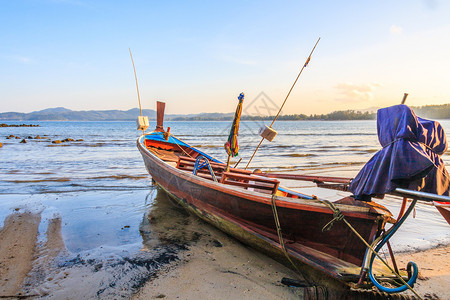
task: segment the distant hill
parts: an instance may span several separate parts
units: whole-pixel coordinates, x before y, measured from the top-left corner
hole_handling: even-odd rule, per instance
[[[140,113],[139,109],[135,108],[126,111],[118,110],[99,110],[79,111],[75,111],[61,107],[56,108],[51,108],[29,113],[22,113],[12,112],[0,113],[0,120],[23,121],[100,121],[116,121],[135,120]],[[144,109],[142,113],[152,119],[156,119],[156,114],[155,110],[148,109]]]
[[[101,110],[75,111],[61,107],[50,108],[39,111],[28,113],[10,112],[0,113],[0,120],[19,121],[124,121],[135,120],[140,113],[139,108],[134,108],[126,111],[120,110]],[[294,115],[283,114],[279,116],[278,120],[365,120],[376,119],[375,107],[364,110],[355,110],[337,111],[327,114],[315,115],[293,114]],[[234,116],[234,112],[230,113],[210,113],[188,114],[184,115],[178,114],[169,114],[165,115],[165,120],[172,121],[225,121],[232,120]],[[432,105],[412,108],[418,116],[433,119],[450,119],[450,104]],[[272,120],[275,116],[255,116],[243,115],[241,120]],[[151,109],[143,109],[143,115],[148,116],[150,120],[156,120],[156,111]]]

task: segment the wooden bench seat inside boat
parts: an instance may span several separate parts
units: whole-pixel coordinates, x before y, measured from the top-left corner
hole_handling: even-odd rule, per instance
[[[253,175],[242,174],[231,172],[223,172],[220,182],[226,184],[240,186],[246,189],[273,194],[277,191],[280,182],[278,180],[270,178],[261,177]]]
[[[279,185],[279,181],[275,179],[251,175],[252,171],[248,170],[232,168],[226,173],[226,164],[214,162],[210,161],[210,165],[216,177],[220,183],[243,187],[243,188],[255,191],[272,194],[276,192]],[[196,159],[194,158],[183,156],[178,157],[177,168],[184,171],[193,172]],[[203,178],[213,179],[207,167],[197,170],[197,175]]]

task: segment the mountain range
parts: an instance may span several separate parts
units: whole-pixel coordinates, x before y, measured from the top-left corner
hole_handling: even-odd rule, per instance
[[[135,120],[140,115],[140,111],[137,107],[127,110],[99,110],[77,111],[72,110],[62,107],[55,107],[29,113],[10,112],[0,113],[0,120],[9,121],[128,121]],[[363,110],[354,110],[338,111],[327,114],[317,115],[281,115],[279,120],[348,120],[375,119],[377,108],[373,107]],[[168,121],[185,121],[232,120],[234,116],[234,112],[228,113],[210,113],[188,114],[166,114],[164,118]],[[423,117],[434,119],[450,119],[450,104],[442,105],[431,105],[419,107],[412,107],[416,114]],[[241,120],[271,120],[274,116],[249,116],[243,115]],[[142,114],[152,120],[156,120],[156,111],[151,109],[143,109]]]
[[[135,120],[140,113],[139,109],[135,108],[126,111],[118,110],[99,110],[79,111],[75,111],[61,107],[50,108],[29,113],[10,112],[0,113],[0,120],[21,121],[29,120],[30,121],[114,121]],[[147,115],[151,120],[156,118],[156,110],[148,109],[143,110],[143,115]]]
[[[0,120],[17,121],[124,121],[135,120],[140,115],[140,111],[137,107],[129,110],[99,110],[75,111],[62,107],[55,107],[29,113],[10,112],[0,113]],[[165,120],[231,120],[235,113],[200,113],[198,114],[187,114],[183,115],[179,114],[165,114]],[[151,109],[143,109],[142,114],[149,117],[150,120],[156,120],[156,111]]]

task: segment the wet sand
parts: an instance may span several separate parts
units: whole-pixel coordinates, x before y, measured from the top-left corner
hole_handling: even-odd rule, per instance
[[[17,213],[9,216],[5,219],[3,228],[0,232],[0,296],[12,296],[19,295],[22,291],[22,283],[27,275],[31,270],[34,257],[38,231],[38,227],[40,222],[40,216],[32,213]]]
[[[449,287],[450,279],[450,245],[440,246],[429,250],[410,253],[404,253],[396,255],[397,263],[400,268],[405,268],[408,262],[411,261],[415,262],[418,266],[419,270],[419,278],[414,288],[420,296],[426,299],[450,299],[450,291]],[[410,291],[408,294],[413,295]]]
[[[264,255],[244,245],[176,207],[168,209],[168,203],[160,204],[158,209],[151,211],[142,227],[146,227],[146,222],[153,226],[152,235],[157,235],[160,245],[153,249],[154,241],[148,241],[139,253],[121,257],[114,256],[100,257],[93,255],[72,255],[66,250],[61,234],[61,219],[56,217],[48,221],[45,239],[38,240],[38,228],[41,218],[39,214],[19,211],[9,215],[0,231],[0,298],[14,297],[59,299],[125,298],[140,299],[196,299],[200,298],[219,299],[299,299],[304,298],[305,289],[286,286],[280,283],[283,277],[298,279],[294,272]],[[400,268],[404,267],[409,260],[415,261],[420,269],[420,277],[414,289],[425,299],[448,299],[450,295],[447,284],[450,280],[450,245],[414,253],[404,253],[396,257]]]
[[[294,279],[298,278],[294,272],[279,263],[207,225],[203,223],[204,229],[202,238],[185,253],[180,261],[159,273],[157,277],[146,284],[131,299],[155,299],[159,298],[174,299],[299,299],[303,294],[303,290],[286,286],[280,283],[283,277]]]

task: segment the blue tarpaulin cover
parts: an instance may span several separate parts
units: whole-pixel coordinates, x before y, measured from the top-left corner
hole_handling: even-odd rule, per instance
[[[380,196],[393,191],[398,187],[444,195],[449,195],[449,177],[444,164],[440,156],[447,150],[447,142],[443,128],[438,122],[424,119],[417,117],[407,105],[397,105],[378,110],[377,117],[377,127],[379,142],[383,148],[374,155],[366,164],[351,183],[349,189],[357,199],[363,199],[372,196]]]

